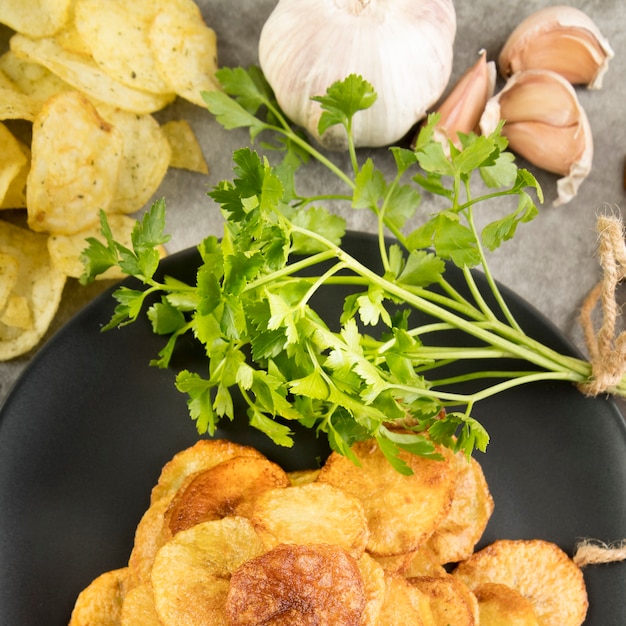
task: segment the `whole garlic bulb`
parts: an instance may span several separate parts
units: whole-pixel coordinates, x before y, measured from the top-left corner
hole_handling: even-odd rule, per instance
[[[328,129],[321,138],[316,130],[322,109],[311,97],[323,95],[331,84],[352,74],[358,74],[373,85],[378,95],[376,103],[369,109],[358,114],[352,122],[356,146],[378,147],[388,145],[402,138],[441,96],[451,75],[456,18],[452,0],[280,0],[261,30],[259,46],[259,59],[261,67],[276,96],[279,105],[292,121],[306,129],[326,148],[340,150],[347,148],[345,131],[337,126]]]

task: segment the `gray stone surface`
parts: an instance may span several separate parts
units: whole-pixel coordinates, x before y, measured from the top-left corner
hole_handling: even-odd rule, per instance
[[[516,238],[491,258],[495,277],[521,295],[552,321],[578,345],[582,345],[577,319],[582,300],[601,275],[596,255],[597,237],[594,230],[597,213],[605,211],[617,212],[626,207],[623,174],[626,151],[626,34],[626,4],[621,0],[576,0],[570,3],[590,14],[616,51],[600,91],[578,90],[579,97],[588,114],[594,135],[595,153],[593,170],[574,200],[565,206],[553,207],[556,177],[533,169],[542,184],[546,198],[539,215],[533,222],[520,228]],[[223,131],[204,109],[178,101],[156,116],[161,120],[184,117],[191,122],[201,142],[211,170],[209,178],[175,169],[169,172],[156,196],[166,198],[168,209],[168,230],[173,236],[168,250],[172,252],[197,244],[204,235],[221,233],[221,217],[206,193],[207,189],[223,179],[231,177],[231,157],[233,150],[248,144],[247,132]],[[481,48],[485,48],[490,59],[494,59],[511,30],[527,14],[551,3],[544,0],[482,0],[471,2],[458,0],[456,4],[458,25],[452,83],[472,63]],[[257,63],[257,42],[262,24],[276,3],[272,0],[208,0],[200,2],[206,21],[217,31],[221,66],[248,65]],[[46,340],[96,293],[102,286],[85,289],[70,280],[64,292],[63,304]],[[36,354],[37,350],[11,362],[0,363],[0,404],[22,371]],[[370,232],[374,227],[374,221],[364,212],[346,212],[349,228]],[[329,183],[321,171],[312,167],[307,185],[314,189],[326,188]],[[0,29],[0,50],[5,48],[9,32]],[[505,208],[493,206],[490,218]],[[385,159],[384,151],[377,151],[376,156]],[[345,157],[335,155],[340,164]],[[426,201],[421,210],[428,210]]]

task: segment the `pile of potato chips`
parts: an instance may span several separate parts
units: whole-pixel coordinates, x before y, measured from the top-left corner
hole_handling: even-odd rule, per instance
[[[204,107],[201,92],[216,89],[217,45],[215,32],[205,24],[198,6],[191,0],[41,0],[35,3],[18,0],[3,1],[0,21],[13,30],[8,50],[0,56],[0,360],[6,360],[27,352],[39,342],[56,312],[67,276],[77,278],[83,272],[79,257],[88,236],[99,236],[99,210],[108,212],[115,239],[128,243],[136,219],[130,216],[144,208],[158,188],[170,166],[207,174],[208,167],[190,124],[182,119],[159,124],[152,114],[170,104],[177,96]],[[2,219],[2,209],[25,210],[25,222]],[[104,278],[118,278],[117,274],[109,273]]]
[[[123,626],[306,624],[322,626],[392,625],[439,626],[511,626],[579,626],[585,619],[588,601],[581,569],[555,544],[540,540],[501,540],[474,552],[495,506],[479,462],[440,448],[441,460],[423,458],[406,453],[401,456],[414,472],[409,476],[401,475],[387,462],[375,441],[360,442],[352,448],[360,464],[333,453],[319,470],[286,472],[255,449],[223,440],[203,440],[176,455],[163,468],[147,509],[137,528],[128,566],[101,574],[78,595],[69,626],[116,624]]]

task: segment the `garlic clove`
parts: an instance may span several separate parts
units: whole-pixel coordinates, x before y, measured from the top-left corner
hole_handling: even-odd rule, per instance
[[[468,134],[477,129],[479,121],[488,100],[493,96],[496,79],[496,70],[494,61],[487,61],[486,51],[481,49],[479,59],[460,79],[455,85],[437,111],[441,115],[435,130],[435,137],[442,143],[447,146],[448,139],[456,145],[460,146],[458,133]]]
[[[590,172],[593,158],[593,139],[587,115],[578,100],[575,90],[567,80],[557,73],[546,70],[528,70],[515,73],[507,82],[502,90],[488,101],[480,121],[480,129],[485,134],[492,133],[501,119],[505,122],[501,133],[508,139],[510,149],[538,167],[562,177],[557,183],[558,196],[554,205],[565,204],[575,196],[580,185]]]
[[[498,60],[498,64],[501,74],[506,78],[519,71],[529,69],[544,69],[557,72],[573,84],[583,84],[591,88],[600,88],[610,60],[615,55],[609,43],[589,16],[577,8],[559,5],[547,7],[530,15],[514,29],[501,51]]]

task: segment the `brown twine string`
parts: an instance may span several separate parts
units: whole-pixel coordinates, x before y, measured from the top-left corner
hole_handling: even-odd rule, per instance
[[[615,326],[620,313],[615,294],[618,284],[626,278],[626,246],[622,222],[616,216],[600,216],[597,221],[597,229],[599,236],[599,257],[603,272],[602,280],[590,291],[581,308],[580,319],[592,367],[592,380],[579,386],[582,392],[592,397],[605,392],[620,382],[626,372],[626,331],[615,336]],[[599,301],[601,305],[602,315],[602,323],[599,330],[595,332],[592,315]]]
[[[623,561],[626,560],[626,539],[614,545],[608,545],[597,541],[585,540],[579,544],[573,557],[574,562],[581,568],[590,565],[605,564]]]

